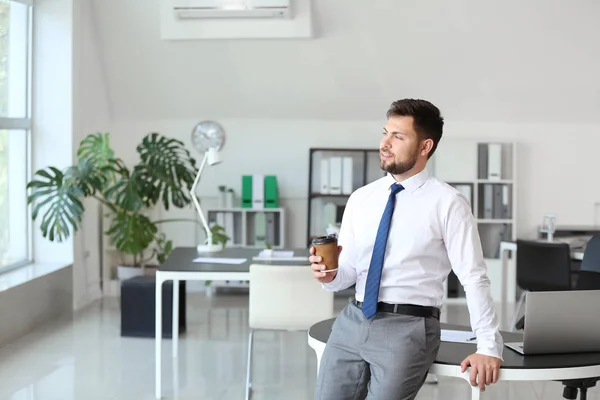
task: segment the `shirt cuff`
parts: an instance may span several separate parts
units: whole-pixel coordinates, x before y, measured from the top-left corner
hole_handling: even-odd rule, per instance
[[[493,343],[489,343],[489,341],[483,341],[480,343],[478,342],[477,346],[478,348],[476,353],[479,354],[495,357],[501,359],[503,362],[502,350],[504,345]]]
[[[331,282],[327,283],[322,283],[322,288],[327,291],[335,291],[333,292],[340,290],[342,278],[340,277],[341,273],[341,268],[338,268],[337,272],[334,278]]]

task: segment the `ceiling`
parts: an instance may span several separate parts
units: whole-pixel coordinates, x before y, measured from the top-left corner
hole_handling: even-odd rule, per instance
[[[418,1],[396,0],[313,0],[314,39],[301,39],[164,41],[160,39],[159,0],[92,0],[96,39],[113,118],[187,118],[199,116],[215,118],[316,119],[366,120],[383,118],[390,102],[401,97],[425,97],[439,105],[447,119],[463,121],[495,121],[600,123],[600,53],[598,45],[600,34],[600,2],[589,0],[566,2],[562,0],[508,0],[494,3],[477,0],[442,0]]]

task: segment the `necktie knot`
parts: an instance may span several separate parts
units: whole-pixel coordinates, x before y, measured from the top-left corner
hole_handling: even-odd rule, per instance
[[[404,187],[400,184],[398,183],[394,183],[391,187],[391,193],[392,195],[396,195],[396,194],[404,189]]]

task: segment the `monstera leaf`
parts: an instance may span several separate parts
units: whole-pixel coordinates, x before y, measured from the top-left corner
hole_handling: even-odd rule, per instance
[[[157,226],[151,222],[149,218],[141,214],[134,214],[123,212],[119,212],[113,219],[111,226],[106,234],[110,236],[114,244],[119,251],[124,253],[136,255],[140,254],[150,246],[154,239],[157,232]]]
[[[43,236],[47,238],[51,241],[55,241],[61,242],[70,236],[72,230],[76,232],[81,221],[84,209],[81,199],[83,196],[83,192],[72,179],[68,179],[61,171],[54,167],[50,167],[46,170],[39,170],[34,175],[40,178],[31,181],[26,187],[32,191],[28,197],[28,204],[35,203],[32,213],[32,219],[36,220],[40,212],[45,209],[40,226]]]
[[[86,195],[94,195],[96,191],[103,191],[105,187],[116,181],[115,178],[121,167],[122,161],[115,158],[114,152],[110,146],[108,133],[103,134],[102,133],[91,134],[81,141],[77,154],[79,159],[78,168],[82,179],[79,181],[82,189]],[[85,189],[92,189],[96,189],[92,191]]]
[[[84,196],[90,196],[96,194],[97,191],[102,191],[107,182],[107,174],[104,168],[98,169],[94,167],[90,161],[84,159],[80,159],[79,164],[68,168],[65,173],[65,178],[69,180],[82,191]]]
[[[168,211],[170,203],[177,207],[184,207],[190,203],[189,191],[194,181],[197,171],[194,160],[182,142],[174,139],[163,137],[156,133],[152,133],[144,138],[137,150],[141,158],[141,164],[137,166],[137,171],[140,175],[140,180],[144,182],[140,184],[143,195],[149,205],[155,204],[160,198]]]
[[[92,167],[99,169],[110,165],[115,156],[109,142],[109,134],[96,133],[88,135],[80,144],[77,155],[81,159],[88,161]]]
[[[143,196],[143,189],[140,185],[139,173],[135,171],[130,175],[129,171],[123,167],[118,169],[120,175],[118,180],[109,188],[104,193],[106,199],[110,202],[115,204],[123,210],[135,212],[141,210],[145,203]]]

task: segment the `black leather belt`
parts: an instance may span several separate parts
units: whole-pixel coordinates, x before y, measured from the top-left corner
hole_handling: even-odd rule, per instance
[[[440,316],[440,309],[435,307],[424,306],[408,304],[392,304],[381,302],[379,302],[377,306],[377,312],[383,312],[415,316],[428,318],[429,317],[433,317],[439,320]],[[363,303],[355,300],[354,303],[360,308],[362,308]]]

